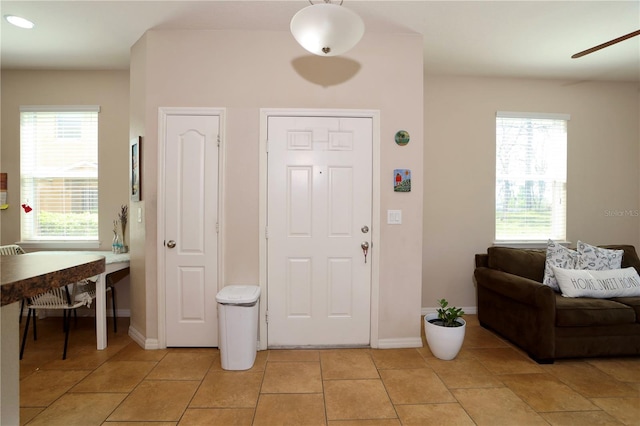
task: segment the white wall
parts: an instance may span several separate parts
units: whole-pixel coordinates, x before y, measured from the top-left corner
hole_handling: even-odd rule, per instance
[[[99,190],[99,228],[100,250],[111,250],[113,221],[117,216],[121,204],[128,204],[128,127],[129,123],[128,108],[128,71],[44,71],[4,70],[1,75],[2,95],[2,171],[8,173],[8,195],[9,209],[2,211],[2,244],[10,244],[20,241],[20,206],[25,200],[20,200],[20,114],[19,109],[21,105],[100,105],[101,109],[99,116],[99,143],[98,162],[100,183]]]
[[[423,90],[422,60],[417,51],[421,42],[415,35],[376,40],[367,35],[361,45],[344,58],[308,58],[287,35],[275,33],[240,34],[225,32],[191,43],[195,34],[181,34],[177,40],[165,40],[172,35],[153,33],[153,50],[147,50],[145,36],[133,48],[130,85],[128,72],[32,71],[2,71],[2,154],[0,168],[9,174],[10,209],[0,212],[1,242],[6,245],[19,239],[18,181],[19,171],[19,104],[89,103],[102,105],[100,167],[108,176],[104,191],[101,186],[100,236],[108,250],[111,221],[128,195],[128,136],[145,135],[143,165],[143,201],[131,204],[132,217],[142,207],[145,219],[142,224],[130,219],[132,326],[146,336],[157,337],[155,255],[155,203],[157,106],[227,106],[228,171],[239,164],[245,173],[233,179],[249,192],[231,192],[226,202],[226,260],[227,282],[251,282],[258,277],[258,250],[254,235],[258,232],[257,199],[259,116],[260,107],[379,108],[382,120],[382,214],[388,209],[402,209],[405,226],[383,226],[383,259],[389,263],[400,262],[397,268],[384,269],[381,279],[384,319],[380,336],[394,336],[394,330],[403,328],[404,338],[418,332],[414,298],[426,309],[435,307],[437,299],[445,297],[457,306],[476,307],[473,279],[473,254],[484,252],[493,241],[495,110],[569,112],[568,238],[575,243],[579,239],[595,244],[626,243],[640,246],[639,218],[606,216],[604,211],[640,209],[640,118],[640,98],[637,84],[482,78],[425,75]],[[387,189],[392,168],[412,168],[415,190],[410,194],[397,194]],[[392,140],[398,129],[410,131],[411,144],[399,149]],[[186,56],[198,69],[183,70],[177,60]],[[398,51],[392,56],[378,54],[378,49]],[[356,75],[349,81],[339,82],[356,69]],[[184,43],[194,47],[181,52]]]
[[[2,115],[1,142],[2,153],[0,171],[8,173],[8,209],[0,211],[0,242],[4,245],[20,241],[20,218],[23,210],[19,207],[25,200],[20,200],[20,118],[19,109],[21,105],[100,105],[98,137],[99,141],[98,161],[99,175],[99,237],[101,250],[111,250],[113,222],[117,217],[121,204],[129,204],[128,187],[129,168],[128,161],[129,107],[129,71],[71,71],[31,70],[3,70],[1,74],[1,111]],[[126,313],[129,309],[128,277],[118,284],[118,309]]]
[[[145,259],[132,259],[134,270],[145,269],[145,278],[133,276],[134,303],[144,298],[147,310],[133,313],[132,322],[145,329],[139,331],[149,339],[157,338],[157,254],[150,249],[161,244],[156,235],[157,151],[157,116],[159,107],[226,107],[226,167],[225,232],[226,238],[224,242],[226,283],[259,282],[258,176],[260,108],[324,108],[381,110],[381,212],[391,209],[403,209],[403,226],[382,225],[378,231],[381,239],[380,254],[380,305],[379,338],[388,340],[419,339],[422,243],[423,116],[422,89],[422,38],[417,35],[383,35],[367,34],[356,48],[343,57],[323,58],[310,56],[296,43],[288,32],[202,31],[149,31],[133,50],[131,72],[139,86],[144,86],[144,112],[132,107],[132,123],[145,122],[143,153],[144,171],[142,192],[146,209],[144,233],[132,238],[132,244],[146,244]],[[393,193],[393,168],[410,168],[413,173],[414,191],[407,194]],[[396,146],[394,134],[401,129],[410,131],[412,142],[405,147]],[[140,89],[132,85],[132,94]]]
[[[145,161],[146,141],[143,137],[141,145],[140,167],[141,171],[141,200],[129,203],[132,215],[136,220],[130,220],[130,280],[132,284],[130,288],[131,308],[130,330],[134,331],[134,338],[139,342],[145,339],[147,334],[147,329],[157,329],[157,319],[147,315],[147,300],[145,280],[150,279],[157,282],[154,276],[147,278],[146,259],[147,252],[155,252],[157,240],[146,240],[147,216],[155,216],[155,209],[147,210],[147,201],[150,197],[146,190],[147,176],[146,170],[149,165],[153,166],[153,160]],[[130,121],[129,137],[132,138],[145,135],[147,85],[146,84],[147,63],[146,56],[146,38],[143,38],[136,43],[131,52],[129,101]],[[137,219],[139,209],[142,213],[143,221],[138,223]],[[154,273],[153,268],[150,268],[149,273]],[[148,327],[148,321],[152,324]],[[153,203],[148,204],[153,207]]]
[[[478,78],[426,75],[424,86],[425,118],[425,174],[422,307],[435,307],[438,299],[444,297],[457,306],[476,307],[476,299],[473,281],[474,254],[485,252],[494,240],[495,114],[497,110],[536,112],[567,113],[572,116],[568,126],[567,238],[575,244],[579,239],[594,244],[626,243],[639,247],[640,218],[631,216],[607,216],[607,210],[632,211],[640,208],[639,193],[640,174],[638,166],[640,139],[638,124],[640,115],[638,83],[578,82],[539,80]]]

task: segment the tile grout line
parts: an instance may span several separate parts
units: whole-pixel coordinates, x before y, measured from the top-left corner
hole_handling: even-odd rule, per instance
[[[322,352],[318,350],[318,359],[320,371],[320,378],[322,390],[323,411],[324,413],[324,425],[328,425],[329,422],[327,408],[327,404],[325,390],[325,381],[323,375],[322,356]]]
[[[103,422],[109,424],[108,420],[110,416],[114,414],[131,395],[144,381],[148,376],[159,364],[162,360],[166,356],[168,352],[167,352],[158,360],[152,362],[156,362],[155,363],[154,367],[147,372],[147,373],[132,389],[127,392],[127,396],[108,414]],[[138,344],[133,342],[124,347],[109,358],[105,362],[105,363],[111,360],[127,347],[131,344]]]
[[[262,386],[263,388],[267,368],[269,361],[270,352],[267,348],[266,358],[264,362],[264,366],[262,370],[262,377],[258,391],[257,397],[253,411],[253,417],[252,415],[251,425],[255,424],[257,414],[258,406],[262,397]],[[257,358],[257,353],[256,356]]]
[[[199,381],[199,383],[189,400],[185,406],[185,408],[179,417],[180,418],[176,421],[176,425],[180,423],[190,406],[193,400],[197,394],[203,383],[206,377],[209,373],[210,372],[214,362],[215,358],[211,360],[211,361],[209,366],[203,376]],[[153,370],[153,369],[148,373],[150,374]],[[155,369],[157,366],[153,368]],[[159,366],[159,361],[158,364]]]

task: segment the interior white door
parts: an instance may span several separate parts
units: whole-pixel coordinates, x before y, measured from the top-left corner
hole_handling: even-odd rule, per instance
[[[268,320],[268,346],[315,346],[368,345],[370,341],[371,256],[365,257],[361,243],[371,244],[372,193],[372,118],[315,117],[269,117],[267,122],[268,144],[268,225],[267,256]]]
[[[218,345],[217,305],[215,299],[218,288],[218,236],[217,232],[218,210],[218,155],[219,116],[200,116],[168,115],[166,123],[165,158],[165,288],[166,342],[167,346],[209,347]]]

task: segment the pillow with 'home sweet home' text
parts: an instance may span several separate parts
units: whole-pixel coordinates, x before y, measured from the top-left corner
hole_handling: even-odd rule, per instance
[[[553,267],[554,273],[563,296],[570,297],[606,298],[619,297],[629,297],[640,296],[640,277],[635,269],[631,267],[621,269],[603,270],[602,271],[578,269],[568,269]]]

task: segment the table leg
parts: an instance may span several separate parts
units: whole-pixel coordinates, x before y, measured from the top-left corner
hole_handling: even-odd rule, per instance
[[[0,341],[0,425],[19,425],[19,370],[20,366],[19,361],[19,331],[18,316],[20,301],[1,307],[0,322],[1,333]]]
[[[97,349],[102,350],[107,347],[106,306],[106,299],[105,295],[106,287],[106,273],[103,273],[98,276],[98,280],[96,284],[96,331]]]

